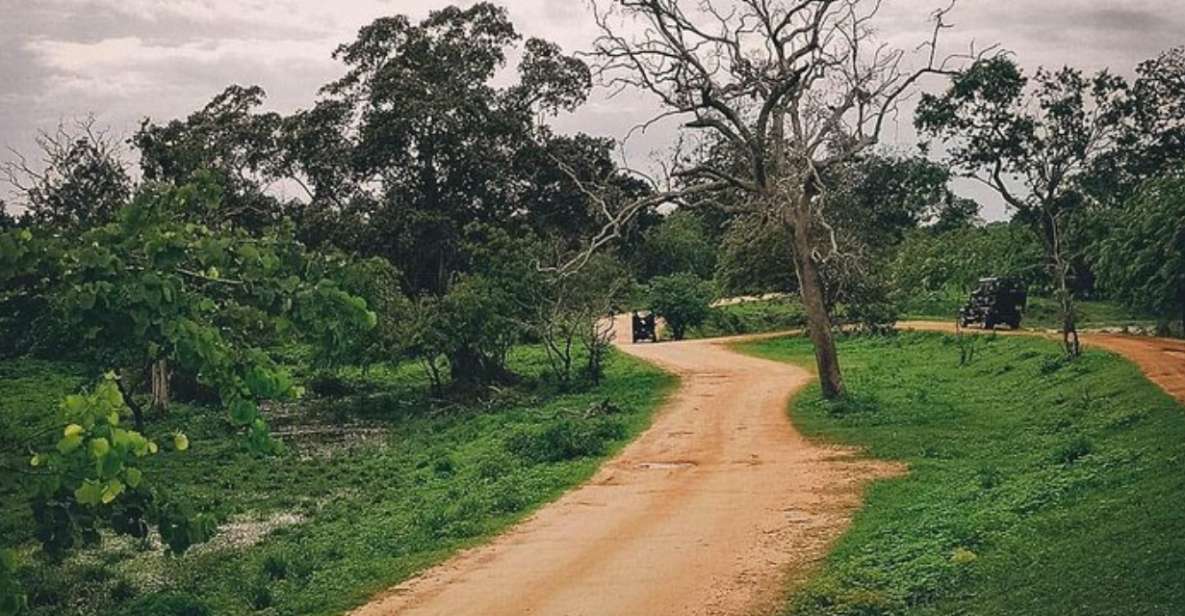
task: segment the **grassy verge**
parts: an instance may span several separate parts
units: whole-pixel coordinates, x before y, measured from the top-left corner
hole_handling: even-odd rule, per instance
[[[960,366],[961,349],[953,337],[919,332],[884,338],[849,338],[839,346],[850,390],[849,401],[833,404],[822,401],[817,386],[807,389],[794,403],[793,420],[809,436],[865,447],[871,456],[908,462],[909,476],[880,482],[869,488],[865,505],[815,577],[793,597],[787,613],[799,615],[1012,615],[1021,614],[1164,615],[1185,613],[1185,520],[1180,502],[1185,490],[1185,411],[1123,359],[1092,349],[1076,362],[1064,363],[1054,342],[1014,337],[975,336],[972,360]],[[806,340],[793,338],[743,344],[744,351],[782,361],[809,362],[810,350]]]
[[[414,365],[346,375],[347,390],[332,398],[310,399],[292,407],[271,409],[275,429],[291,447],[284,456],[260,459],[226,436],[227,427],[217,410],[177,404],[169,418],[153,422],[151,434],[184,426],[193,441],[188,455],[162,457],[149,476],[222,520],[224,532],[212,542],[175,559],[135,542],[107,538],[102,549],[83,551],[62,564],[46,564],[34,555],[25,477],[6,471],[0,479],[0,544],[22,547],[21,575],[34,614],[336,614],[460,549],[484,540],[591,475],[601,462],[647,426],[652,412],[675,383],[673,378],[626,356],[614,355],[602,385],[565,393],[541,382],[543,355],[536,349],[519,349],[512,362],[518,373],[537,377],[483,400],[429,401],[424,380]],[[9,469],[28,461],[17,444],[51,422],[57,398],[87,381],[84,367],[47,362],[25,361],[0,364],[0,445]],[[612,405],[593,414],[585,410],[607,399]]]
[[[690,329],[687,333],[687,338],[705,338],[782,331],[800,328],[805,325],[805,315],[801,303],[795,298],[780,298],[776,299],[739,303],[711,308],[709,315],[703,324]]]

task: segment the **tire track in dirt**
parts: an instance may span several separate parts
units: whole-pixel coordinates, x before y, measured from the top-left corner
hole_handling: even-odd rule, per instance
[[[855,451],[808,441],[792,427],[786,412],[790,397],[813,378],[797,366],[740,355],[723,345],[736,339],[619,346],[621,350],[679,375],[681,387],[656,415],[653,425],[599,470],[595,476],[485,545],[470,549],[389,590],[353,613],[358,616],[408,615],[700,615],[770,613],[777,609],[788,579],[798,579],[824,556],[828,547],[848,525],[868,481],[904,471],[899,465],[858,457]],[[629,332],[628,318],[618,323],[617,332]]]

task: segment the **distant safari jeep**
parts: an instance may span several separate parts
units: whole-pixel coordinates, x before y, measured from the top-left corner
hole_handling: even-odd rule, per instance
[[[1027,294],[1023,286],[1013,279],[992,277],[979,279],[979,285],[971,294],[967,304],[959,312],[959,320],[962,326],[968,326],[974,323],[981,323],[984,329],[994,329],[997,325],[1006,324],[1013,329],[1019,328],[1024,310],[1027,304]]]
[[[632,342],[637,343],[644,340],[648,340],[652,342],[657,342],[656,317],[652,312],[644,312],[640,314],[636,310],[632,315]]]

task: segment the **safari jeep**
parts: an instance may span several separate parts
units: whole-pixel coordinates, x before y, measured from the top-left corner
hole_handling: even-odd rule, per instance
[[[992,277],[979,279],[979,285],[971,294],[967,303],[959,312],[959,323],[965,327],[975,323],[982,324],[984,329],[994,329],[997,325],[1006,324],[1013,329],[1019,328],[1027,301],[1027,294],[1023,286],[1013,279]]]

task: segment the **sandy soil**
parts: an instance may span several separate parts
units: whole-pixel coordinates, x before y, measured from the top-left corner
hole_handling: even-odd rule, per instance
[[[1081,342],[1086,345],[1104,349],[1124,356],[1140,367],[1147,377],[1176,399],[1185,405],[1185,341],[1174,339],[1084,332],[1080,336]],[[953,322],[919,321],[899,322],[898,328],[907,329],[953,332],[955,328]],[[1060,340],[1060,336],[1027,330],[1015,331],[1001,330],[996,332],[1005,335],[1042,335]],[[964,331],[983,333],[977,329],[969,329]]]
[[[743,356],[727,349],[721,339],[658,344],[620,345],[622,350],[680,375],[681,387],[655,418],[654,425],[589,480],[486,545],[468,550],[389,591],[353,613],[359,616],[396,614],[433,615],[692,615],[769,613],[775,610],[789,580],[796,579],[822,558],[829,544],[846,528],[866,482],[905,470],[899,466],[857,457],[853,451],[806,441],[790,424],[786,411],[790,396],[812,378],[807,371],[785,364]],[[628,321],[618,324],[617,332],[628,332]]]

